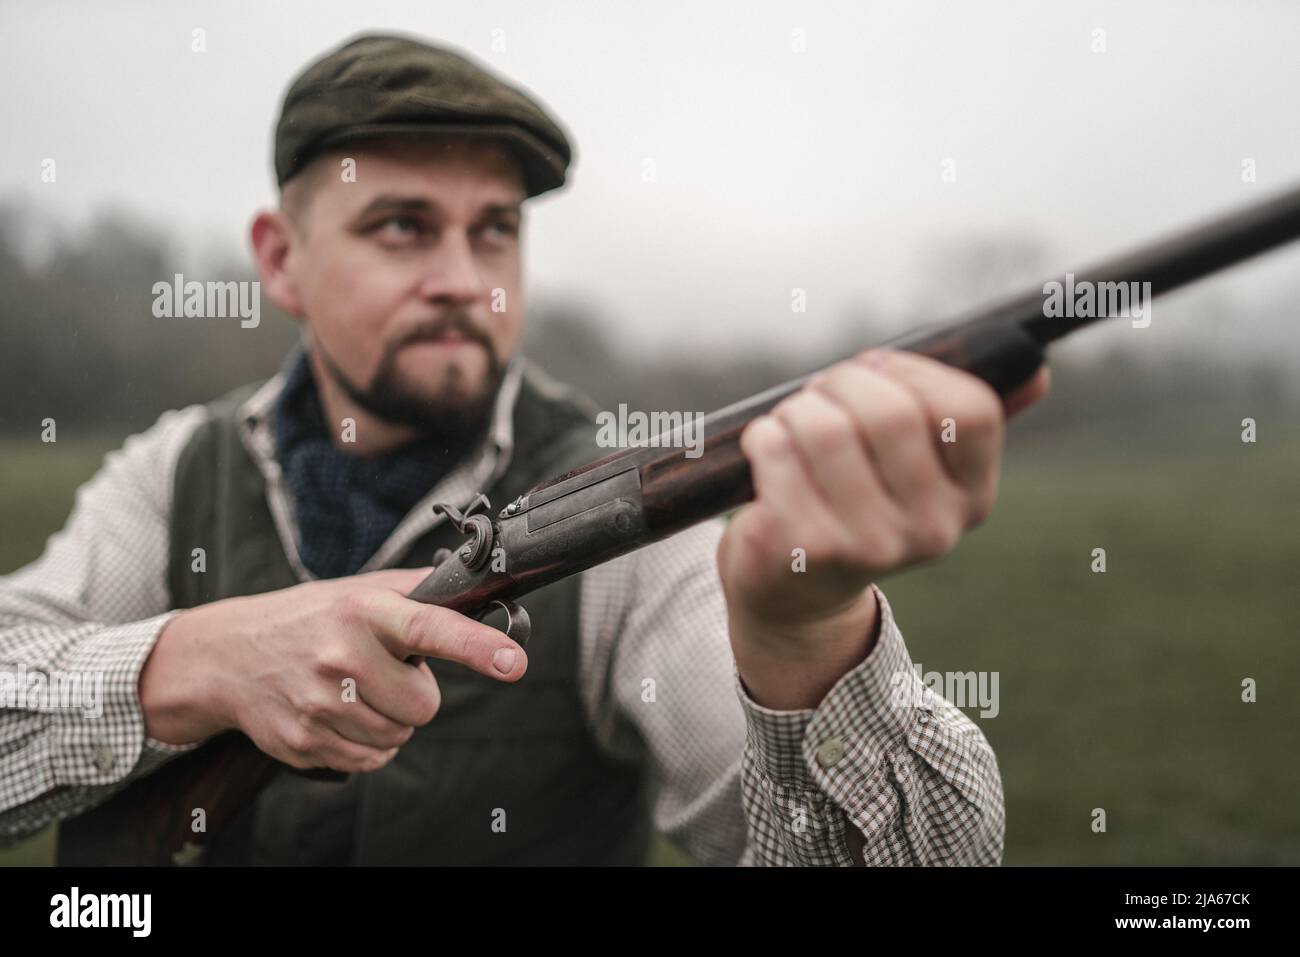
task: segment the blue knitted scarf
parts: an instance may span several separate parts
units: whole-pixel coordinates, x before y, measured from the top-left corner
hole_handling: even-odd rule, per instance
[[[331,440],[305,351],[292,363],[273,415],[277,454],[293,501],[299,532],[299,551],[303,565],[319,578],[334,578],[357,573],[411,510],[449,471],[466,450],[446,448],[437,438],[421,438],[394,451],[367,457],[340,452]]]

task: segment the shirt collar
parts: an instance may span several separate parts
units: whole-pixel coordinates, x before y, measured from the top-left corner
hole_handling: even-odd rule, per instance
[[[433,515],[432,504],[447,503],[462,509],[481,491],[485,490],[508,468],[514,447],[513,425],[515,405],[528,360],[517,354],[508,363],[498,392],[489,428],[480,443],[403,518],[389,538],[362,568],[363,572],[391,566],[423,534],[447,519],[445,515]],[[292,504],[277,457],[272,415],[291,368],[305,349],[301,343],[290,352],[277,374],[258,388],[240,407],[238,414],[240,438],[266,480],[268,502],[285,550],[299,577],[306,581],[315,577],[302,565],[297,548],[298,533]]]

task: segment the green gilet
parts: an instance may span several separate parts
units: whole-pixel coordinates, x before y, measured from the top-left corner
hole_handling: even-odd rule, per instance
[[[208,864],[641,864],[645,859],[649,825],[643,769],[614,761],[598,748],[584,715],[579,682],[579,580],[573,577],[522,598],[532,620],[528,672],[517,684],[502,684],[454,663],[430,660],[443,697],[438,715],[418,730],[388,766],[368,775],[351,775],[346,783],[313,781],[285,769],[223,835],[215,835]],[[256,594],[299,584],[272,522],[262,475],[239,438],[236,411],[255,387],[249,386],[211,404],[212,413],[186,446],[178,462],[171,528],[170,585],[173,607],[184,608],[233,596]],[[513,416],[514,447],[508,468],[487,492],[496,510],[542,480],[599,457],[590,401],[526,366]],[[462,539],[446,520],[415,542],[396,566],[427,566],[438,547],[454,547]],[[85,847],[61,849],[60,857],[95,864]],[[191,571],[194,547],[206,549],[206,572]],[[77,834],[93,834],[93,827],[77,827]]]

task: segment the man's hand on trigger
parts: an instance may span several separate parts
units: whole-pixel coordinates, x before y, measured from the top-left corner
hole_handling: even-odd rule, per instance
[[[527,665],[525,650],[499,631],[450,610],[417,602],[404,596],[430,572],[428,568],[384,571],[342,579],[309,583],[276,592],[218,602],[183,612],[166,625],[139,678],[148,734],[161,741],[185,744],[233,727],[242,730],[267,754],[295,767],[327,767],[350,772],[373,771],[388,763],[417,727],[434,719],[441,701],[437,681],[425,660],[413,667],[405,662],[410,655],[454,661],[497,680],[512,682],[523,676]]]
[[[743,680],[759,702],[777,708],[814,707],[831,685],[869,652],[879,613],[868,585],[885,574],[947,554],[965,531],[988,517],[995,501],[1006,417],[1039,400],[1049,388],[1047,367],[1004,402],[986,383],[967,373],[919,355],[878,348],[816,374],[804,388],[746,427],[740,443],[752,469],[756,497],[730,524],[719,546],[719,568],[727,599],[733,646]]]

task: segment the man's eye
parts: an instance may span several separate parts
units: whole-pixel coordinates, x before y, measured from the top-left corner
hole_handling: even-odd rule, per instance
[[[488,233],[494,237],[512,237],[516,235],[518,231],[517,226],[509,222],[501,221],[492,223],[488,227]]]
[[[423,225],[417,218],[409,216],[394,216],[383,219],[374,225],[373,231],[383,236],[402,238],[419,235],[423,229]]]

